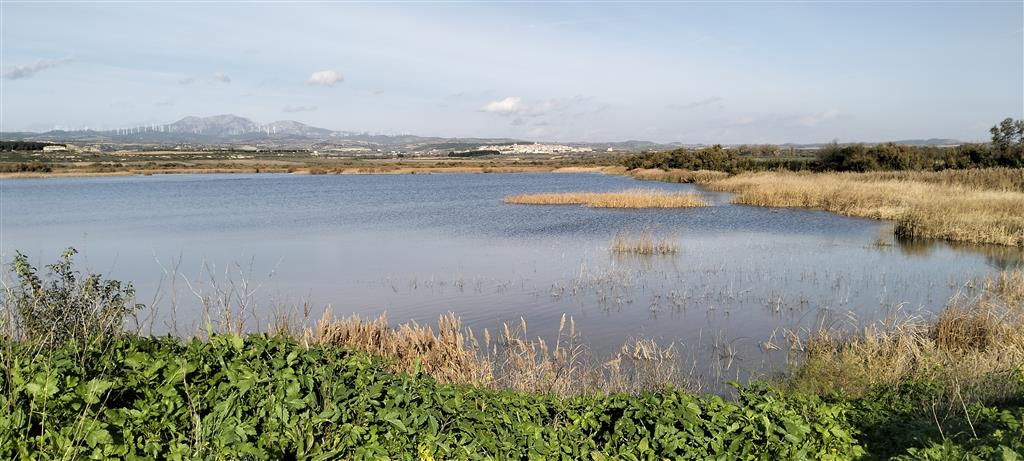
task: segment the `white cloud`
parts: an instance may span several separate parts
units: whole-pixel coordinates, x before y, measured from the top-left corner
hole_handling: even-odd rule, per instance
[[[503,99],[490,102],[481,108],[482,111],[501,115],[510,115],[519,113],[525,110],[526,108],[520,97],[510,96]]]
[[[193,76],[189,76],[179,79],[178,83],[182,85],[189,85],[195,82],[197,77]]]
[[[3,78],[12,80],[30,78],[40,71],[55,67],[71,61],[70,58],[52,60],[48,59],[39,60],[31,64],[16,66],[3,72]]]
[[[315,84],[328,86],[332,86],[337,83],[344,81],[344,77],[339,73],[333,70],[320,70],[312,73],[306,82],[309,84]]]
[[[315,111],[319,108],[315,105],[307,106],[289,106],[282,107],[282,111],[287,113],[306,112],[311,111]]]
[[[231,78],[223,72],[216,72],[211,75],[212,79],[219,82],[225,83],[229,83],[231,82]]]
[[[518,117],[541,117],[573,111],[580,115],[596,112],[607,109],[607,105],[601,106],[591,97],[579,95],[569,98],[554,98],[538,102],[527,102],[517,96],[510,96],[500,100],[491,101],[482,107],[481,111],[498,115],[507,116],[514,115]]]

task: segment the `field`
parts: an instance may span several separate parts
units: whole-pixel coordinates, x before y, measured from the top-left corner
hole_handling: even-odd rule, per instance
[[[394,154],[351,156],[316,156],[310,151],[253,151],[224,149],[188,150],[125,150],[110,152],[78,152],[58,156],[27,152],[0,152],[0,178],[20,178],[66,176],[145,175],[185,173],[288,173],[311,174],[375,174],[530,172],[572,171],[576,169],[587,172],[624,172],[625,168],[615,165],[616,156],[600,157],[588,156],[566,157],[537,156],[470,158],[438,156],[409,156]]]

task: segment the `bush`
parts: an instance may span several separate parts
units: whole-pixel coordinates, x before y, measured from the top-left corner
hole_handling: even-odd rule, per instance
[[[921,460],[1009,460],[1022,459],[1012,455],[1024,453],[1024,409],[1019,402],[996,404],[975,403],[963,406],[962,401],[939,398],[942,392],[939,386],[933,383],[906,381],[897,386],[881,386],[863,397],[851,400],[839,399],[851,406],[849,419],[861,434],[860,441],[867,451],[869,459],[889,459],[902,461]]]
[[[0,164],[0,173],[38,172],[47,173],[52,171],[52,167],[48,164],[40,162],[22,162],[18,163],[8,163]]]
[[[47,266],[49,274],[46,279],[40,278],[35,267],[31,265],[24,254],[17,252],[11,267],[17,283],[5,294],[3,305],[14,317],[14,335],[46,347],[58,346],[72,340],[106,339],[121,332],[124,317],[143,306],[131,303],[135,291],[131,284],[113,280],[105,280],[98,274],[83,275],[73,269],[73,256],[78,252],[73,248],[67,248],[57,262]]]
[[[629,169],[641,168],[646,169],[656,168],[667,169],[708,170],[732,172],[736,170],[739,165],[739,154],[734,150],[724,149],[720,144],[695,150],[683,148],[667,152],[644,153],[627,157],[622,162],[625,167]]]

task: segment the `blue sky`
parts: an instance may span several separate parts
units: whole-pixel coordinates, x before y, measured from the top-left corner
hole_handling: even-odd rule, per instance
[[[1024,1],[978,3],[425,3],[1,3],[2,130],[44,131],[53,128],[109,128],[171,122],[187,115],[237,114],[262,122],[290,119],[329,129],[445,136],[511,137],[555,141],[603,141],[635,139],[705,143],[868,141],[935,137],[984,140],[989,126],[1006,117],[1024,118]]]

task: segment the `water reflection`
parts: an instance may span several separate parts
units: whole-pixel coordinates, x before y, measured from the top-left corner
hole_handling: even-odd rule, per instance
[[[1024,248],[998,245],[985,245],[917,239],[895,237],[893,240],[901,253],[910,256],[927,257],[936,251],[950,251],[967,255],[981,255],[993,269],[1008,270],[1024,267]]]
[[[785,331],[843,322],[880,320],[897,309],[926,312],[936,310],[969,279],[1022,265],[1021,249],[893,239],[890,224],[808,210],[758,208],[728,204],[728,194],[711,193],[713,207],[677,210],[621,210],[502,204],[502,196],[523,192],[604,191],[640,187],[693,191],[690,185],[638,182],[622,177],[583,174],[387,175],[381,176],[201,175],[8,181],[0,183],[3,202],[0,249],[6,262],[18,248],[40,265],[52,261],[66,246],[77,246],[86,268],[136,283],[142,302],[157,303],[158,312],[149,321],[159,330],[189,334],[201,326],[204,311],[196,292],[217,294],[215,280],[242,266],[253,294],[247,305],[250,328],[260,328],[281,311],[299,312],[302,317],[317,319],[329,304],[335,314],[387,315],[392,322],[436,323],[439,315],[452,311],[473,328],[497,330],[505,322],[528,321],[533,335],[553,337],[563,312],[576,318],[576,326],[597,354],[618,349],[627,338],[648,337],[685,346],[708,376],[733,377],[785,367]],[[648,256],[612,252],[609,248],[616,234],[646,232],[673,237],[679,246],[676,254]],[[179,268],[169,277],[167,267]]]

